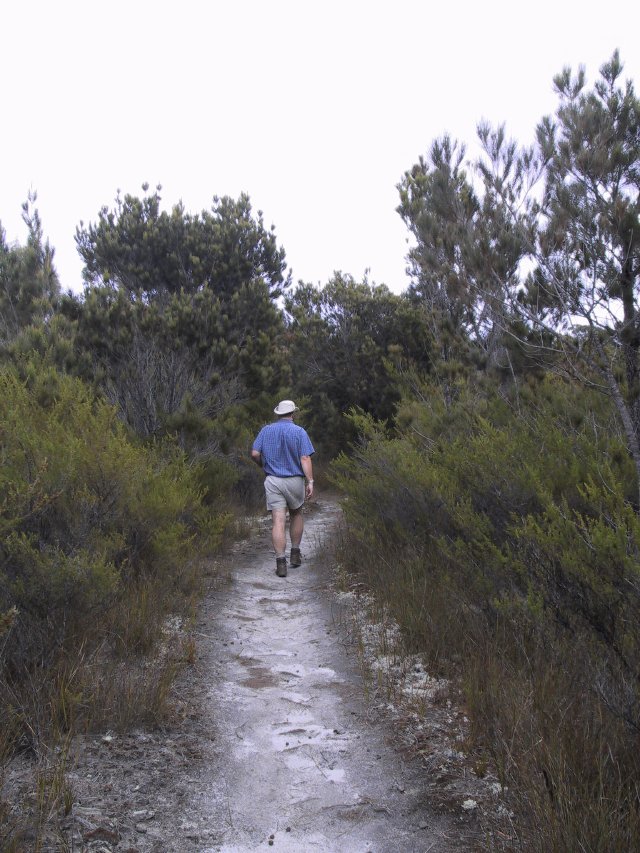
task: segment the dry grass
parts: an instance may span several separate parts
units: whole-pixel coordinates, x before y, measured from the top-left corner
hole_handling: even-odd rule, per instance
[[[473,602],[450,573],[420,572],[418,561],[363,548],[362,542],[350,541],[347,531],[340,546],[347,555],[357,549],[362,555],[361,565],[366,565],[365,580],[383,609],[400,626],[405,650],[422,654],[432,674],[445,676],[461,686],[471,725],[465,745],[479,777],[490,771],[509,792],[509,808],[515,813],[505,832],[494,832],[486,849],[523,850],[544,853],[632,853],[640,850],[640,733],[615,711],[615,703],[608,703],[601,683],[596,686],[593,644],[588,636],[553,623],[491,617]],[[342,578],[343,587],[349,585],[348,575]]]
[[[0,679],[0,788],[0,849],[10,851],[49,849],[58,824],[73,804],[73,792],[67,781],[69,746],[77,732],[125,732],[137,728],[156,728],[171,714],[171,687],[180,668],[195,659],[195,645],[189,629],[201,589],[201,577],[207,564],[194,562],[184,567],[169,588],[150,581],[138,581],[97,627],[93,636],[87,634],[47,665],[25,670]],[[18,760],[31,778],[28,794],[9,784],[11,764]],[[178,607],[181,613],[168,617],[168,606]],[[65,849],[61,839],[56,849]]]
[[[465,668],[465,685],[472,715],[475,741],[481,744],[504,783],[512,788],[514,805],[519,815],[518,834],[521,848],[538,852],[580,850],[592,853],[620,853],[640,850],[640,741],[637,734],[605,707],[598,696],[586,688],[592,677],[579,653],[579,643],[566,647],[529,649],[526,659],[514,653],[518,640],[505,633],[501,647],[493,643],[478,644],[477,654]]]

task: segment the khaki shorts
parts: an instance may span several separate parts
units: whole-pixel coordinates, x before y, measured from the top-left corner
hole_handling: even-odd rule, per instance
[[[288,508],[295,511],[303,505],[305,494],[305,479],[303,476],[285,477],[280,477],[268,475],[265,480],[265,489],[267,505],[268,510]]]

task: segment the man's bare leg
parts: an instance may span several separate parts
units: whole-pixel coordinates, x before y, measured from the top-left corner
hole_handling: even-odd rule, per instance
[[[286,510],[280,508],[276,509],[272,509],[272,542],[276,558],[284,557],[286,553],[286,531],[285,527],[286,521]]]
[[[299,548],[303,534],[304,524],[303,508],[301,507],[296,510],[290,510],[290,535],[292,548]]]

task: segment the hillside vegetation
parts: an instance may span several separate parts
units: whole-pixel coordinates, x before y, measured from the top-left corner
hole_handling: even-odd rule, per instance
[[[408,259],[412,283],[404,294],[339,272],[322,288],[290,281],[284,251],[247,198],[214,198],[209,211],[162,210],[161,188],[120,197],[75,235],[86,270],[83,294],[63,293],[33,196],[24,205],[25,245],[9,245],[0,229],[0,620],[0,768],[20,752],[30,754],[41,776],[32,839],[73,802],[60,757],[75,732],[159,724],[167,713],[170,686],[177,669],[194,658],[188,623],[213,557],[239,529],[239,519],[261,503],[261,477],[246,454],[278,398],[295,398],[318,452],[317,460],[343,492],[347,526],[344,544],[361,579],[399,624],[407,650],[424,655],[432,672],[450,677],[469,713],[476,773],[497,772],[514,805],[512,848],[545,851],[630,851],[640,849],[640,702],[640,103],[615,54],[592,87],[568,69],[556,76],[557,112],[541,121],[531,147],[510,141],[503,126],[479,125],[480,156],[470,160],[462,143],[443,135],[400,179],[398,212],[412,237]],[[11,803],[0,801],[0,824],[10,849],[18,850],[25,832]]]

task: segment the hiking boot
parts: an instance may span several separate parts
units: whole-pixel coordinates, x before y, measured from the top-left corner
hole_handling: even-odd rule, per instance
[[[279,577],[287,577],[287,562],[286,557],[276,558],[276,575]]]
[[[290,555],[290,564],[292,567],[296,567],[300,566],[302,562],[301,553],[299,548],[292,547]]]

